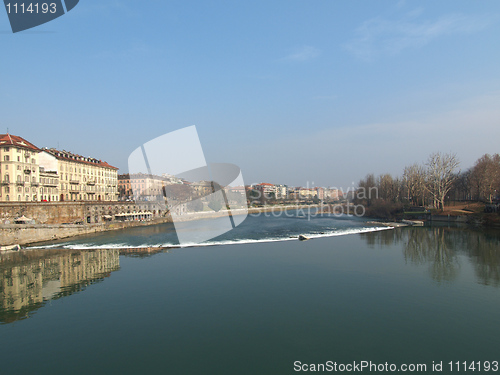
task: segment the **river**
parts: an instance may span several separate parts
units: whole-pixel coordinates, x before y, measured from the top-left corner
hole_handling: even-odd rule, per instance
[[[388,373],[384,366],[426,365],[426,373],[436,373],[442,363],[442,373],[455,373],[459,365],[474,363],[493,372],[500,342],[500,231],[447,226],[409,227],[382,230],[360,218],[298,215],[290,217],[248,217],[240,227],[208,242],[207,246],[177,247],[172,224],[137,228],[43,245],[37,249],[1,256],[0,263],[0,353],[2,374],[138,374],[294,374],[300,369],[330,369],[335,365],[382,365],[377,372]],[[297,241],[297,234],[307,234],[312,240]],[[171,249],[150,249],[162,245]]]

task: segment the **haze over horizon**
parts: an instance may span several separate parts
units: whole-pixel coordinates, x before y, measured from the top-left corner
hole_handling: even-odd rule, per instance
[[[425,161],[431,152],[456,152],[464,171],[485,153],[499,153],[500,125],[500,2],[451,1],[410,3],[406,1],[348,2],[282,0],[269,2],[192,2],[152,0],[146,4],[130,0],[84,0],[65,16],[31,30],[12,35],[6,13],[0,10],[0,44],[3,49],[0,78],[0,132],[18,135],[40,147],[54,147],[108,161],[126,174],[128,155],[141,144],[169,132],[196,124],[207,161],[238,164],[247,184],[262,182],[347,188],[369,173],[401,175],[406,165]]]

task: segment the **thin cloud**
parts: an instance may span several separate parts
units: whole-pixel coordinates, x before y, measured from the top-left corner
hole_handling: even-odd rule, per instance
[[[371,59],[382,54],[395,55],[408,48],[419,48],[424,46],[436,39],[445,36],[461,34],[471,34],[485,29],[491,25],[494,20],[491,16],[483,15],[474,15],[452,14],[446,15],[434,20],[421,20],[422,9],[418,9],[413,12],[407,13],[403,19],[395,21],[378,17],[364,22],[356,31],[356,37],[343,46],[348,50],[360,58]]]
[[[316,58],[320,56],[321,52],[320,50],[314,47],[310,46],[303,46],[284,58],[284,60],[301,62],[311,60]]]

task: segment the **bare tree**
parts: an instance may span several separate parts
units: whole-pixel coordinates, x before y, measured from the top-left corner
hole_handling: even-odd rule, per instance
[[[444,154],[438,152],[430,155],[426,164],[427,168],[427,173],[426,188],[434,199],[434,204],[436,208],[444,209],[444,204],[446,196],[452,186],[458,175],[454,173],[460,164],[455,154],[450,153]]]
[[[473,188],[471,178],[472,171],[473,170],[469,169],[464,172],[460,173],[454,183],[450,191],[450,195],[454,197],[455,200],[460,200],[464,201],[468,200],[472,200],[472,192]]]
[[[398,185],[397,180],[394,180],[390,174],[386,174],[378,176],[377,182],[378,192],[379,198],[383,199],[387,201],[395,201],[398,195]]]
[[[366,206],[370,206],[373,200],[378,198],[378,188],[374,174],[368,174],[364,179],[360,180],[358,188],[356,192],[356,197],[355,201],[359,203],[366,204]]]
[[[421,200],[421,204],[424,205],[425,195],[425,172],[423,167],[419,164],[416,163],[408,167],[405,167],[402,179],[402,183],[405,189],[406,197],[408,201],[415,205],[419,204],[419,199]]]
[[[482,198],[490,202],[491,203],[496,194],[496,192],[500,187],[500,155],[498,154],[493,155],[485,154],[476,161],[471,173],[471,178],[478,200]]]

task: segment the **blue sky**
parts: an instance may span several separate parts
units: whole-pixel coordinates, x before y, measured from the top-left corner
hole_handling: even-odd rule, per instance
[[[465,170],[484,153],[500,153],[500,1],[329,1],[250,1],[80,0],[79,5],[66,15],[34,29],[12,35],[5,11],[0,11],[0,131],[20,135],[40,147],[55,147],[104,160],[126,172],[128,155],[140,145],[162,134],[195,124],[208,161],[239,164],[247,183],[260,182],[347,187],[370,172],[401,174],[405,165],[424,161],[432,151],[456,152]]]

